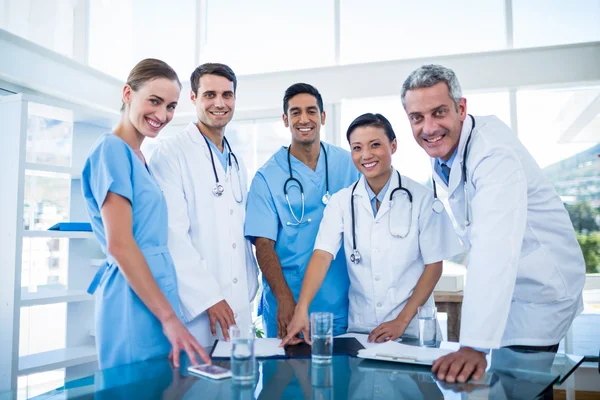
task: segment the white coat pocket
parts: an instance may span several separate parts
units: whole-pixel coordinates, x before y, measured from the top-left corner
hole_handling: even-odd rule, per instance
[[[544,249],[540,247],[519,260],[519,267],[513,297],[513,299],[528,303],[545,303],[566,296],[566,289],[557,273],[557,269],[554,264],[548,262],[548,257]]]

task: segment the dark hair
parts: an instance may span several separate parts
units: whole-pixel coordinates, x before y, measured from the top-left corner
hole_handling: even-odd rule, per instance
[[[126,84],[130,86],[133,91],[139,90],[146,82],[159,78],[165,78],[176,82],[181,90],[182,86],[176,73],[168,64],[161,60],[150,58],[141,61],[131,70],[127,79]],[[121,111],[124,111],[126,105],[122,102]]]
[[[320,112],[324,112],[323,106],[323,102],[322,97],[318,90],[313,86],[309,84],[303,83],[296,83],[289,87],[285,92],[283,100],[283,112],[287,115],[289,100],[295,96],[299,94],[309,94],[315,97],[317,102],[318,107]]]
[[[366,113],[356,118],[348,127],[346,135],[348,142],[350,142],[349,138],[352,132],[356,129],[360,127],[366,126],[370,126],[380,128],[384,130],[391,143],[396,137],[395,133],[390,122],[381,114]]]
[[[237,79],[235,74],[232,69],[228,66],[224,64],[218,63],[206,63],[197,67],[191,75],[190,80],[191,88],[195,95],[197,95],[200,82],[200,78],[204,75],[215,75],[223,77],[227,79],[231,82],[233,82],[234,89],[234,93],[236,93],[237,87]]]

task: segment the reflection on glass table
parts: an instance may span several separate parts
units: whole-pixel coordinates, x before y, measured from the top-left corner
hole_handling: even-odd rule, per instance
[[[436,399],[445,398],[532,399],[561,382],[573,372],[582,361],[582,357],[545,353],[520,353],[507,349],[492,351],[490,367],[481,380],[458,384],[441,383],[431,374],[430,367],[380,361],[364,360],[347,356],[334,356],[330,366],[312,365],[309,358],[259,360],[255,385],[241,389],[229,380],[217,381],[189,375],[187,371],[188,363],[186,359],[179,370],[172,369],[167,359],[158,359],[96,372],[93,376],[69,382],[63,387],[40,396],[35,399],[75,399],[93,396],[98,399],[142,398],[184,399],[199,398],[214,399],[327,398],[360,399],[381,398]],[[218,365],[229,367],[229,361],[217,361]]]

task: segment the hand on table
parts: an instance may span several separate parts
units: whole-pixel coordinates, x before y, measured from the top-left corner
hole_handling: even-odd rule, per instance
[[[292,345],[296,344],[301,343],[303,339],[299,337],[299,333],[303,333],[304,337],[304,341],[310,345],[311,343],[309,333],[309,324],[308,313],[305,311],[296,311],[291,321],[288,326],[287,335],[283,339],[280,345],[282,347],[288,344]]]
[[[198,354],[203,363],[210,364],[212,360],[204,349],[189,332],[180,320],[174,315],[174,314],[162,324],[164,334],[171,344],[172,349],[169,355],[169,359],[172,360],[175,367],[179,369],[180,363],[180,351],[185,351],[193,365],[197,365],[198,363],[195,354]]]
[[[459,350],[442,357],[435,361],[432,367],[432,372],[436,374],[439,380],[446,381],[450,383],[459,382],[464,383],[470,378],[476,380],[481,378],[485,372],[487,365],[486,354],[468,347],[463,347]]]
[[[391,340],[395,340],[399,338],[405,331],[408,325],[404,322],[395,319],[390,321],[382,323],[377,327],[369,334],[368,341],[371,342],[380,343],[385,342]]]

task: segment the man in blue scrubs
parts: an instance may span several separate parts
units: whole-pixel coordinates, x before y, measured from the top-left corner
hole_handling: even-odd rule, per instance
[[[263,291],[260,309],[268,337],[285,337],[299,296],[305,271],[312,252],[328,196],[350,185],[358,179],[358,173],[353,164],[349,152],[338,147],[320,142],[320,127],[325,124],[326,115],[323,109],[323,100],[317,89],[305,83],[297,83],[287,88],[283,101],[283,120],[285,127],[290,129],[292,140],[290,147],[282,147],[257,172],[252,182],[248,196],[245,226],[245,236],[254,241],[258,263],[263,275]],[[342,247],[332,264],[324,281],[308,312],[328,311],[334,313],[334,335],[342,334],[347,330],[348,296],[349,281]]]

